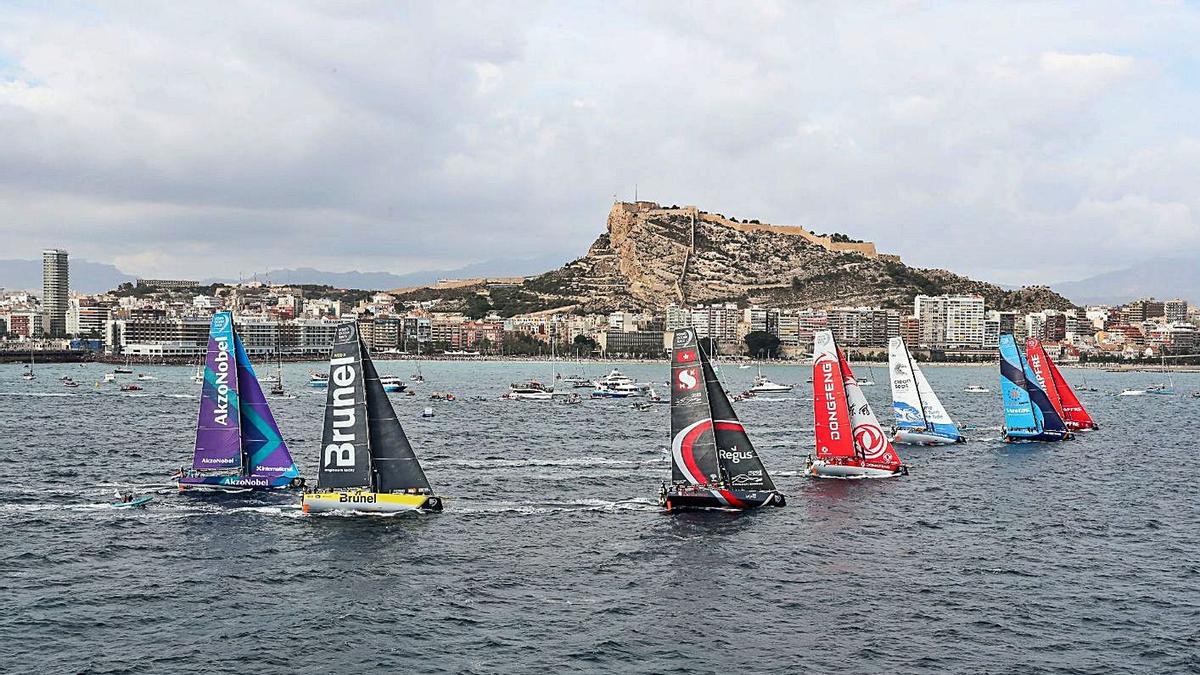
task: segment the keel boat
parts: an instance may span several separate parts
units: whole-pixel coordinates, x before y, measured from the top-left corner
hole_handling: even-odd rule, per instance
[[[1052,405],[1069,430],[1074,431],[1099,429],[1096,424],[1046,352],[1039,340],[1034,337],[1026,340],[1026,358],[1039,386],[1045,391]]]
[[[750,509],[770,505],[782,507],[786,502],[784,495],[777,491],[734,411],[706,355],[700,347],[694,328],[684,328],[674,333],[671,373],[672,476],[670,485],[664,484],[660,493],[660,504],[669,512],[700,509]]]
[[[999,338],[1000,364],[1000,381],[1005,417],[1005,442],[1042,441],[1062,441],[1073,437],[1040,383],[1038,378],[1018,348],[1012,334],[1002,334]]]
[[[181,468],[173,477],[181,492],[196,491],[240,492],[250,490],[300,489],[304,483],[276,424],[240,338],[236,333],[231,311],[216,312],[211,320],[205,369],[202,385],[196,438],[191,467]]]
[[[336,512],[393,513],[412,511],[442,511],[442,499],[434,494],[386,393],[367,350],[360,338],[357,323],[349,322],[338,325],[332,349],[317,488],[302,495],[302,510],[306,513]]]
[[[965,439],[951,419],[901,338],[895,337],[889,340],[889,367],[896,431],[892,441],[896,443],[920,445],[943,445],[965,442]]]
[[[816,457],[809,457],[804,474],[811,477],[849,479],[882,478],[907,475],[908,471],[884,433],[869,405],[843,353],[837,347],[831,331],[825,330],[814,333],[813,385],[816,445]]]

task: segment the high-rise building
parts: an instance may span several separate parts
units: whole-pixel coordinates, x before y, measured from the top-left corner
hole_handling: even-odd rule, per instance
[[[69,285],[68,251],[56,249],[45,249],[43,253],[43,292],[42,305],[44,330],[54,337],[60,337],[66,335],[66,318],[68,307]]]
[[[1164,311],[1167,322],[1172,323],[1186,322],[1188,313],[1188,301],[1180,299],[1175,299],[1164,302]]]
[[[981,348],[984,341],[984,300],[981,296],[961,295],[943,295],[935,296],[917,295],[914,301],[914,315],[920,320],[921,345],[934,348]]]

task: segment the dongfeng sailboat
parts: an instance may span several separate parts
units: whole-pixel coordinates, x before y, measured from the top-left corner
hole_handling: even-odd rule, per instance
[[[1063,420],[1067,428],[1072,431],[1099,429],[1097,425],[1086,410],[1057,367],[1049,357],[1040,341],[1034,337],[1026,340],[1026,358],[1037,383],[1045,392],[1055,410]]]
[[[889,368],[896,429],[893,442],[898,443],[922,445],[938,445],[960,443],[966,441],[949,416],[901,338],[895,337],[889,340]]]
[[[442,499],[435,495],[385,392],[367,349],[360,339],[357,323],[351,322],[338,325],[331,355],[326,408],[317,487],[302,496],[302,508],[305,513],[348,511],[371,513],[393,513],[407,511],[442,511]]]
[[[669,511],[716,508],[723,509],[750,509],[770,505],[783,507],[787,501],[776,488],[753,447],[742,424],[738,419],[706,355],[699,345],[694,328],[676,330],[674,335],[671,374],[672,476],[670,485],[664,484],[660,493],[660,504]]]
[[[826,330],[814,333],[813,385],[816,445],[816,458],[809,457],[804,473],[812,477],[849,479],[882,478],[907,475],[908,471],[884,433],[869,405],[843,353],[837,348],[832,333]]]
[[[285,489],[302,487],[304,483],[281,435],[240,338],[235,331],[231,312],[223,311],[215,313],[211,321],[192,466],[180,469],[174,477],[180,491],[197,490],[233,491]]]
[[[1012,334],[1002,334],[999,338],[1000,364],[1000,381],[1005,417],[1005,442],[1036,441],[1061,441],[1072,437],[1063,420],[1040,385],[1037,377],[1018,348]]]

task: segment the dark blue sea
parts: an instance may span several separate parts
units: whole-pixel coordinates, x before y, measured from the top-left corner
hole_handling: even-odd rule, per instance
[[[1197,467],[1200,375],[1175,375],[1176,396],[1116,396],[1124,388],[1154,384],[1161,376],[1066,369],[1068,381],[1097,389],[1079,393],[1103,428],[1066,444],[1013,446],[999,442],[1000,410],[996,367],[929,367],[926,374],[972,442],[952,448],[899,449],[912,475],[878,482],[813,481],[799,475],[814,440],[806,367],[764,367],[773,380],[799,384],[794,394],[734,404],[789,506],[760,512],[663,515],[654,499],[668,471],[668,406],[638,412],[629,401],[589,400],[580,405],[498,400],[510,381],[607,372],[604,364],[426,363],[418,396],[392,398],[435,489],[447,497],[445,513],[394,517],[304,516],[295,497],[208,499],[177,495],[168,486],[170,472],[189,461],[198,403],[188,368],[148,367],[143,392],[120,393],[116,384],[94,384],[110,366],[44,365],[34,382],[23,382],[17,364],[0,367],[0,673],[507,673],[616,672],[650,673],[1167,673],[1200,671],[1200,476]],[[295,399],[272,402],[285,438],[308,476],[314,476],[325,392],[305,387],[308,372],[325,364],[290,364],[283,376]],[[855,368],[880,383],[864,389],[882,419],[890,408],[885,368]],[[130,487],[155,498],[143,512],[112,509],[113,490]],[[755,371],[724,364],[720,376],[732,392],[747,388]],[[621,366],[631,376],[663,382],[666,363]],[[408,376],[412,363],[379,362],[381,373]],[[458,401],[429,402],[429,392],[449,390]],[[57,381],[64,373],[85,384],[69,391]],[[963,393],[968,383],[989,386],[991,394]]]

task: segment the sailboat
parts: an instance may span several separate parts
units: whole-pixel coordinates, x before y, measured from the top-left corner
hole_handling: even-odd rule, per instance
[[[921,445],[939,445],[965,442],[965,439],[951,419],[901,338],[895,337],[889,340],[889,369],[896,429],[892,442]]]
[[[282,381],[282,359],[281,354],[277,349],[277,358],[275,375],[269,395],[273,398],[295,398],[288,395]]]
[[[784,495],[778,492],[736,415],[693,328],[678,329],[674,334],[671,373],[672,476],[670,485],[664,484],[660,493],[660,504],[668,511],[714,508],[727,509],[750,509],[770,505],[782,507],[786,502]]]
[[[804,474],[812,477],[849,479],[882,478],[907,475],[908,471],[884,433],[869,405],[843,353],[837,347],[831,331],[825,330],[814,333],[813,383],[816,447],[816,458],[809,457]]]
[[[338,325],[330,359],[329,383],[319,466],[318,484],[315,490],[303,493],[302,508],[305,513],[352,511],[372,513],[393,513],[405,511],[442,511],[442,499],[435,495],[386,394],[368,352],[360,338],[357,323],[349,322]]]
[[[1049,357],[1040,341],[1035,338],[1028,338],[1026,342],[1026,359],[1039,385],[1046,393],[1052,405],[1069,430],[1073,431],[1098,429],[1097,425],[1086,410],[1057,367]]]
[[[34,355],[32,350],[30,350],[30,361],[28,365],[26,370],[23,371],[21,377],[25,380],[29,381],[35,379],[34,370]]]
[[[1072,437],[1063,420],[1019,349],[1012,334],[1002,334],[999,338],[1000,364],[1000,381],[1005,417],[1005,442],[1032,441],[1061,441]]]
[[[1162,371],[1166,377],[1166,381],[1156,385],[1147,388],[1144,393],[1156,395],[1169,395],[1173,396],[1175,392],[1173,377],[1170,370],[1166,367],[1166,357],[1162,356]]]
[[[231,311],[214,313],[210,326],[204,380],[202,385],[196,437],[191,468],[181,468],[174,477],[181,492],[191,490],[237,491],[300,488],[304,483],[275,422],[241,340],[235,330]]]

